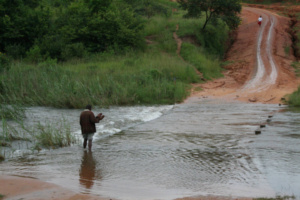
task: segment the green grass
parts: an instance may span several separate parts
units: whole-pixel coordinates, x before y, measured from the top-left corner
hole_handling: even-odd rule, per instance
[[[2,146],[3,147],[11,148],[11,143],[15,141],[25,141],[30,143],[32,145],[27,146],[28,149],[35,150],[39,150],[43,148],[50,149],[65,147],[74,144],[78,143],[78,139],[72,132],[71,134],[70,124],[64,120],[61,122],[53,124],[54,123],[49,123],[41,124],[40,122],[36,123],[38,124],[27,126],[23,124],[22,120],[18,121],[13,126],[4,119],[2,119],[2,126],[0,130],[0,151]],[[5,159],[5,156],[1,150],[0,153],[0,161]]]
[[[15,120],[22,119],[24,116],[24,110],[22,106],[17,104],[13,104],[11,105],[5,104],[5,101],[7,100],[2,100],[3,104],[0,104],[0,119],[4,119],[2,118],[9,119],[17,119]],[[0,93],[0,98],[3,97]],[[0,101],[1,103],[1,99]]]
[[[296,61],[292,63],[292,66],[295,70],[296,76],[300,77],[300,62],[296,62]]]
[[[5,196],[5,195],[0,194],[0,200],[2,200]]]
[[[288,96],[288,103],[291,105],[295,106],[300,107],[300,86],[297,91],[296,91],[292,94]],[[298,55],[295,55],[299,57],[300,51],[300,27],[299,25],[296,27],[294,27],[295,31],[296,31],[297,41],[295,41],[296,49],[298,49]],[[299,59],[297,62],[293,62],[292,65],[293,66],[295,70],[296,76],[300,77],[300,64]],[[296,17],[299,22],[300,18],[300,13],[297,13],[296,16]]]
[[[299,86],[297,91],[292,94],[291,93],[288,97],[288,104],[298,107],[300,107],[300,86]]]
[[[221,63],[218,59],[209,59],[203,52],[202,54],[202,49],[191,44],[187,43],[183,43],[182,46],[181,53],[182,57],[196,67],[199,71],[203,73],[203,78],[208,79],[218,78],[222,76],[221,71],[222,73],[222,68],[220,67]]]
[[[11,68],[9,73],[3,74],[2,84],[5,89],[3,97],[11,103],[19,101],[27,105],[34,105],[60,107],[75,108],[80,108],[84,105],[89,104],[104,106],[109,105],[148,104],[170,104],[181,101],[187,96],[187,92],[179,92],[187,89],[191,82],[198,82],[198,78],[192,66],[180,60],[180,58],[158,52],[147,52],[143,53],[132,53],[128,55],[118,57],[112,56],[102,61],[100,56],[99,60],[81,61],[45,66],[35,66],[22,63],[15,63]],[[176,78],[176,84],[173,83]]]
[[[254,198],[254,200],[292,200],[296,199],[295,196],[277,196],[274,198]]]
[[[35,148],[38,149],[42,148],[55,149],[57,148],[69,146],[73,144],[77,143],[77,140],[70,130],[70,125],[64,122],[57,124],[49,124],[43,125],[39,123],[36,127],[36,132],[32,133],[36,143]]]
[[[284,51],[286,56],[289,56],[290,54],[290,46],[284,46]]]
[[[288,104],[289,104],[293,106],[300,107],[300,86],[299,86],[297,91],[296,91],[293,93],[289,95],[288,96],[288,102],[287,100]],[[293,62],[292,65],[293,66],[295,70],[296,76],[300,77],[300,63],[298,62]]]

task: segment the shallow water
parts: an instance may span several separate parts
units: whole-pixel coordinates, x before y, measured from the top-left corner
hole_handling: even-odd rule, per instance
[[[92,152],[84,151],[80,144],[65,148],[54,150],[44,150],[38,153],[25,153],[21,150],[15,151],[8,160],[0,164],[0,174],[5,174],[37,178],[49,182],[57,184],[72,190],[84,193],[128,200],[134,200],[173,199],[181,197],[199,195],[223,195],[235,197],[273,197],[277,195],[294,195],[300,199],[300,130],[300,112],[290,110],[285,106],[262,104],[248,104],[237,102],[228,102],[213,100],[190,99],[188,103],[173,106],[131,107],[113,107],[109,109],[93,109],[96,114],[101,111],[106,117],[97,127],[93,148]],[[28,109],[28,124],[39,121],[54,121],[63,117],[72,124],[72,132],[80,137],[80,129],[78,119],[81,110],[62,110],[38,107]],[[256,136],[255,132],[262,123],[267,125],[261,129],[262,133]],[[270,115],[271,122],[266,122]]]

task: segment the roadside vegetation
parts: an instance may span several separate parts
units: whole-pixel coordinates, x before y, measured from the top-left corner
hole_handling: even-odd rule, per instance
[[[294,196],[277,196],[274,198],[254,198],[254,200],[293,200],[297,198]]]
[[[292,46],[297,61],[293,62],[292,66],[294,67],[296,75],[299,77],[300,77],[300,12],[295,12],[292,17],[291,24],[292,28],[291,29],[291,37],[293,41],[293,48]],[[290,95],[288,99],[288,103],[294,106],[300,107],[300,86],[299,86],[297,91]],[[300,5],[299,1],[298,4]]]

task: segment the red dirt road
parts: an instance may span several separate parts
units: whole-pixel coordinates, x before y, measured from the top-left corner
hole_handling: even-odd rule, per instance
[[[292,62],[295,61],[291,48],[291,40],[287,31],[289,27],[289,18],[283,17],[269,11],[261,9],[247,7],[243,7],[241,15],[242,23],[238,30],[236,41],[228,53],[226,59],[230,64],[224,67],[226,70],[223,78],[207,82],[203,84],[195,84],[193,88],[200,87],[204,89],[198,93],[195,89],[191,92],[193,97],[205,98],[209,97],[214,98],[221,98],[231,100],[237,100],[249,102],[274,103],[279,103],[284,96],[293,92],[298,88],[300,81],[295,75],[293,67],[291,67]],[[257,20],[260,15],[264,18],[261,26],[258,25]]]

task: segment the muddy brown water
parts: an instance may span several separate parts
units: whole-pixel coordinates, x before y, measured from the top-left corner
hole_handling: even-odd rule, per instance
[[[203,99],[190,99],[187,103],[169,106],[160,106],[114,107],[107,109],[94,109],[95,114],[101,111],[107,117],[97,127],[93,148],[92,152],[84,151],[79,143],[70,147],[53,150],[43,150],[39,152],[34,152],[22,149],[15,149],[6,160],[0,164],[0,174],[37,178],[41,180],[53,183],[78,192],[126,200],[146,200],[161,199],[166,200],[189,196],[202,195],[215,195],[237,197],[274,197],[278,195],[293,195],[300,199],[300,112],[287,107],[273,104],[252,104]],[[74,134],[80,136],[80,128],[78,124],[78,118],[81,110],[67,110],[35,107],[26,109],[28,117],[24,122],[28,124],[44,121],[55,121],[64,118],[70,123]],[[261,129],[261,134],[256,136],[255,132],[262,123],[267,125]],[[266,122],[270,115],[271,122]]]

